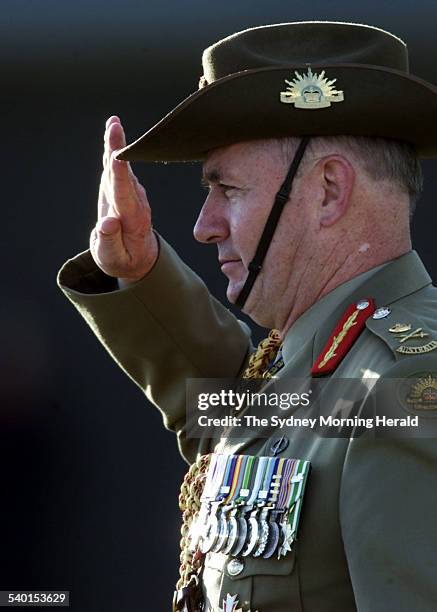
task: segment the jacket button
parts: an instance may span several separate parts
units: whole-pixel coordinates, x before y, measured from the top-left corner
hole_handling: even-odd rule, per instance
[[[233,577],[237,576],[243,571],[244,567],[244,562],[241,560],[236,558],[229,561],[227,565],[227,570],[229,575]]]

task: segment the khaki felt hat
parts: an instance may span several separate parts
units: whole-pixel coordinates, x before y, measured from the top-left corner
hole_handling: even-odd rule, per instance
[[[238,142],[256,139],[307,135],[314,136],[347,135],[380,137],[404,141],[414,146],[420,157],[437,157],[437,87],[409,73],[407,46],[398,37],[373,26],[336,22],[295,22],[256,27],[234,34],[205,49],[202,59],[204,74],[200,80],[199,90],[188,97],[136,141],[124,148],[118,155],[119,159],[134,161],[202,161],[210,150]]]

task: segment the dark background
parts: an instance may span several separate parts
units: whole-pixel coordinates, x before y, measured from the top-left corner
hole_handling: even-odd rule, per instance
[[[196,88],[202,72],[200,59],[203,48],[226,35],[253,25],[307,19],[349,20],[380,26],[404,38],[410,47],[412,72],[437,84],[435,23],[437,18],[436,1],[369,1],[352,6],[349,1],[306,0],[258,2],[239,0],[220,3],[193,1],[75,0],[2,0],[0,7],[2,218],[0,235],[2,348],[1,355],[1,555],[0,589],[69,589],[74,611],[117,611],[168,610],[178,569],[179,513],[176,496],[186,467],[178,455],[173,435],[162,428],[160,418],[136,387],[117,368],[55,285],[56,272],[64,260],[87,247],[88,236],[95,220],[95,203],[101,163],[104,122],[111,114],[121,115],[130,142]],[[153,208],[156,227],[208,283],[215,295],[224,300],[225,282],[218,269],[215,250],[195,244],[191,230],[203,198],[198,165],[138,165],[136,171],[147,188]],[[434,278],[437,274],[435,161],[424,162],[426,194],[419,206],[413,226],[414,244]],[[388,99],[381,102],[395,106],[396,100]]]

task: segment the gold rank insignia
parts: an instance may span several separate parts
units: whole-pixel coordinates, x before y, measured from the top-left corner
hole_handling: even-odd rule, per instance
[[[396,347],[396,352],[407,355],[420,354],[431,352],[437,348],[437,341],[432,340],[423,345],[418,345],[414,346],[408,345],[403,345],[405,342],[416,339],[421,339],[429,337],[429,333],[425,332],[420,327],[412,330],[412,324],[400,323],[396,323],[395,325],[389,328],[389,332],[397,335],[397,338],[402,346]]]
[[[280,102],[288,104],[293,104],[295,108],[306,109],[317,109],[330,107],[332,102],[342,102],[344,99],[343,91],[336,90],[333,86],[337,79],[328,80],[325,76],[325,70],[318,74],[313,72],[309,66],[306,74],[301,74],[295,70],[296,79],[290,80],[284,79],[288,86],[285,91],[280,92]]]
[[[407,332],[411,330],[412,326],[411,324],[397,323],[395,325],[389,328],[389,332],[397,334],[399,333],[403,333]]]
[[[408,340],[418,338],[422,339],[422,338],[430,336],[427,332],[423,332],[422,328],[418,328],[412,331],[411,331],[407,334],[405,334],[399,337],[400,344]]]

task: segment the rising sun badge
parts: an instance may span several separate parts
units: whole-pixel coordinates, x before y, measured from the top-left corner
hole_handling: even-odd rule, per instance
[[[307,74],[301,75],[299,72],[295,71],[296,78],[291,81],[284,79],[288,86],[285,91],[280,92],[280,101],[289,104],[294,104],[295,108],[308,109],[317,109],[330,107],[332,102],[342,102],[344,99],[343,91],[336,90],[333,86],[337,79],[328,80],[325,76],[325,70],[318,74],[313,72],[309,67]]]
[[[411,405],[416,410],[437,410],[437,380],[431,372],[418,379],[416,383],[411,385],[409,394],[406,399],[407,403]]]

